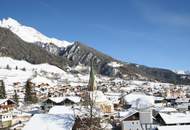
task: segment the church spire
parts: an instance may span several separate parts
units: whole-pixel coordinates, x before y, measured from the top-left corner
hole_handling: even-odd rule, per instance
[[[93,61],[92,59],[91,64],[90,74],[88,86],[88,91],[93,91],[97,89],[96,82],[96,78],[94,68]]]

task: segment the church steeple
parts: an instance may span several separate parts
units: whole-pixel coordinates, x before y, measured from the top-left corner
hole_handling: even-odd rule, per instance
[[[94,69],[93,60],[91,62],[90,74],[88,86],[88,91],[93,91],[97,89],[96,82],[96,78]]]

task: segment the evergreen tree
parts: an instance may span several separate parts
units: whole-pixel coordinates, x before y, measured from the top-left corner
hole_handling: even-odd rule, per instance
[[[4,82],[3,80],[0,80],[0,98],[2,99],[6,98],[6,94]]]
[[[10,70],[11,69],[9,65],[7,63],[6,69]]]
[[[27,80],[25,87],[25,103],[29,104],[34,103],[35,103],[39,100],[38,99],[34,93],[33,94],[32,89],[31,80],[29,80],[31,79]]]
[[[25,71],[26,71],[26,68],[25,67],[20,70]]]
[[[18,104],[19,103],[19,99],[17,98],[19,98],[16,91],[14,91],[13,100]]]
[[[31,103],[32,101],[32,88],[31,84],[30,79],[28,79],[25,86],[25,98],[24,98],[26,103]]]

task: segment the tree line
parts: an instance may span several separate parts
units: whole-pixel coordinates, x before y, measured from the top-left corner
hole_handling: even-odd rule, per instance
[[[34,91],[33,92],[32,83],[30,79],[29,78],[26,82],[25,87],[24,85],[25,89],[25,92],[24,101],[26,104],[30,104],[35,103],[39,100],[38,99]],[[4,99],[7,98],[6,93],[5,84],[3,80],[0,80],[0,99]],[[14,90],[14,94],[12,98],[18,105],[19,102],[19,95],[18,95],[16,90]]]

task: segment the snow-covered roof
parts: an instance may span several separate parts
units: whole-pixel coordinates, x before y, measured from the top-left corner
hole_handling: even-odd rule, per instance
[[[10,102],[11,100],[11,102],[16,104],[13,100],[9,99],[0,99],[0,104],[1,104],[9,100]]]
[[[74,115],[74,111],[71,106],[54,106],[49,110],[48,114],[69,114]]]
[[[160,126],[159,125],[158,130],[190,130],[190,125],[176,125],[172,126]]]
[[[63,97],[57,97],[47,98],[50,100],[56,103],[60,103],[65,100],[67,99],[70,100],[75,103],[79,103],[81,99],[81,97],[77,96],[67,96]]]
[[[35,114],[25,126],[23,129],[24,130],[72,130],[72,128],[74,124],[75,120],[74,121],[74,116],[70,114],[59,115],[49,114]]]
[[[122,111],[118,112],[118,115],[121,119],[121,121],[129,117],[138,112],[137,110],[133,109],[129,109],[126,111]]]
[[[130,94],[129,94],[125,96],[124,97],[125,102],[131,105],[132,105],[133,108],[142,109],[143,109],[154,106],[154,98],[155,97],[146,95],[143,93],[132,93]]]
[[[175,102],[178,103],[188,103],[189,101],[189,99],[187,98],[179,98],[178,100],[177,98]]]
[[[164,97],[154,97],[154,100],[160,101],[164,100]]]
[[[165,107],[161,108],[157,108],[156,111],[163,112],[176,112],[178,111],[174,108],[170,107]]]
[[[159,113],[162,118],[166,124],[173,124],[186,123],[190,123],[190,113],[169,113],[171,114],[163,113]]]
[[[31,80],[31,82],[37,84],[35,85],[39,85],[43,83],[46,83],[50,85],[54,85],[54,84],[51,80],[44,77],[38,76],[36,77]]]

